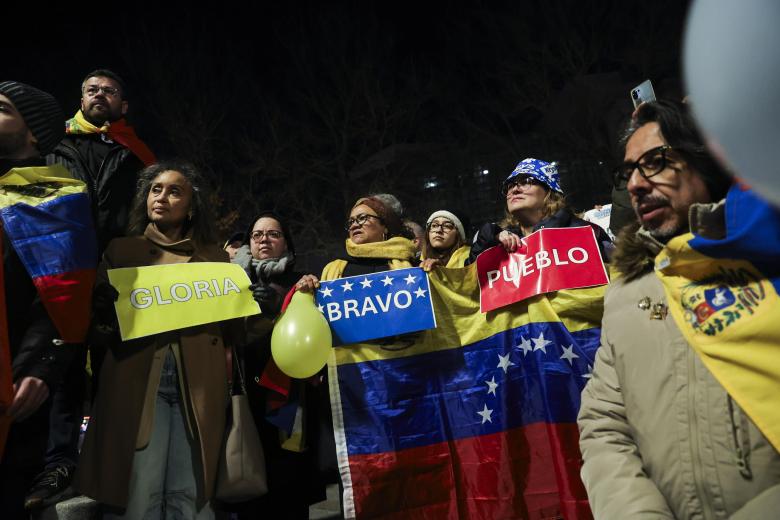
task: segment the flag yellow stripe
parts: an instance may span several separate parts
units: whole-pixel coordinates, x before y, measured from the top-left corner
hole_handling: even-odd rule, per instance
[[[780,328],[778,320],[779,297],[772,284],[750,262],[711,258],[696,251],[687,244],[694,235],[688,234],[672,239],[656,258],[656,272],[664,285],[671,313],[686,340],[700,357],[705,365],[775,447],[780,450],[780,409],[775,401],[780,392],[780,365],[777,361],[780,342]],[[690,310],[695,306],[709,303],[703,295],[705,290],[722,289],[726,286],[735,299],[735,304],[715,309],[712,314],[699,318]]]
[[[14,168],[10,170],[0,178],[0,207],[7,207],[17,203],[23,203],[32,206],[36,206],[65,195],[80,193],[86,193],[86,183],[73,178],[68,170],[63,165],[55,164],[50,166],[19,168]],[[18,189],[32,185],[44,185],[40,190],[40,195],[26,194]]]
[[[532,323],[545,322],[562,322],[569,331],[574,332],[600,326],[605,286],[564,291],[542,295],[487,313],[481,313],[479,306],[479,286],[477,278],[476,264],[463,268],[438,268],[428,274],[437,324],[437,328],[419,333],[417,337],[388,344],[377,342],[356,344],[337,347],[331,360],[339,365],[369,361],[392,359],[457,348],[483,340],[498,333]]]

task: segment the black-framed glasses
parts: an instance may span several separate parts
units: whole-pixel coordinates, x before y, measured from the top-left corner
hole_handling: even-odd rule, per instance
[[[348,218],[345,224],[344,228],[347,232],[351,228],[353,224],[358,224],[358,226],[362,226],[371,218],[377,219],[379,222],[383,222],[382,218],[376,215],[368,214],[360,214],[355,217]]]
[[[662,172],[667,167],[667,153],[673,148],[667,144],[651,149],[642,154],[637,161],[624,163],[615,168],[613,172],[613,181],[615,186],[625,186],[633,173],[637,169],[643,178],[648,179]]]
[[[544,186],[544,184],[532,176],[521,176],[513,177],[504,182],[502,186],[501,193],[504,197],[505,196],[516,187],[523,188],[531,186]]]
[[[433,222],[429,225],[428,230],[435,232],[441,230],[446,233],[452,232],[455,228],[455,225],[451,222],[447,221],[445,222]]]
[[[254,242],[260,242],[266,235],[269,239],[278,240],[283,237],[283,232],[276,230],[270,230],[266,231],[256,230],[258,231],[253,231],[250,235],[251,240]]]
[[[85,88],[84,91],[88,96],[93,97],[102,91],[106,95],[112,97],[119,95],[119,89],[113,87],[107,86],[90,85]]]

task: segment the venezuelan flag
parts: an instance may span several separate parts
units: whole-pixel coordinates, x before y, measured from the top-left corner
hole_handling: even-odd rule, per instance
[[[780,288],[780,211],[750,191],[735,185],[727,195],[724,209],[725,235],[717,238],[707,238],[689,233],[673,238],[655,259],[656,273],[663,282],[671,313],[687,341],[700,356],[705,365],[749,416],[771,443],[780,451],[780,408],[777,404],[777,397],[780,393],[780,300],[777,293]]]
[[[581,390],[588,381],[599,339],[604,287],[571,290],[544,295],[485,314],[479,312],[479,289],[474,265],[461,269],[437,269],[429,275],[438,328],[420,333],[413,342],[386,344],[369,343],[336,347],[329,362],[330,389],[339,466],[344,486],[344,506],[346,518],[435,519],[567,518],[572,519],[592,518],[579,474],[581,462],[576,422]]]
[[[91,297],[97,261],[97,248],[90,207],[85,184],[73,178],[62,165],[47,166],[12,169],[0,178],[0,218],[12,245],[32,279],[49,314],[64,342],[84,342],[89,324]]]

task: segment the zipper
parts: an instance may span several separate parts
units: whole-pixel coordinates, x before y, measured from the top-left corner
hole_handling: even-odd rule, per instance
[[[689,444],[691,452],[691,460],[694,483],[703,516],[705,519],[714,518],[713,513],[710,508],[711,501],[703,481],[702,470],[699,447],[699,427],[698,423],[695,393],[698,385],[695,362],[696,353],[685,344],[686,354],[688,378],[688,393],[687,398],[688,402],[689,434]]]

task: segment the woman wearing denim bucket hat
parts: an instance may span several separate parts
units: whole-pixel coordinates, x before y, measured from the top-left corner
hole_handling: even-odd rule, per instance
[[[508,251],[514,251],[520,243],[522,237],[540,229],[549,227],[558,228],[591,226],[594,230],[603,261],[607,261],[605,246],[611,243],[608,234],[598,226],[576,217],[566,205],[564,195],[559,183],[559,176],[555,164],[532,158],[528,158],[521,161],[504,182],[502,188],[502,193],[506,198],[506,211],[504,219],[499,223],[486,223],[479,230],[473,242],[467,264],[473,263],[480,253],[491,247],[501,244]]]

